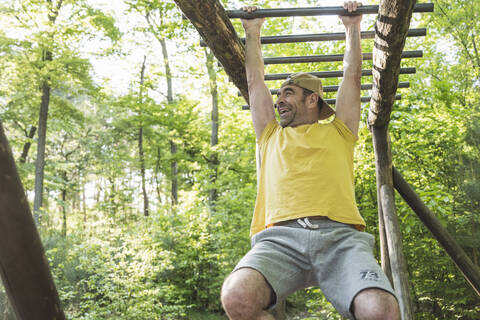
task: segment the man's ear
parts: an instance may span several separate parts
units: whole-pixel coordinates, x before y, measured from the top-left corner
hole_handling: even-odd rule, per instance
[[[314,92],[308,98],[308,102],[310,107],[311,106],[317,108],[318,106],[319,96],[318,94]]]

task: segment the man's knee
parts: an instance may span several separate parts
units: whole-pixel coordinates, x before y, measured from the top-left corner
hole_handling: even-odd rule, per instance
[[[249,318],[267,308],[271,300],[272,290],[262,275],[258,271],[248,268],[244,268],[236,271],[227,277],[223,284],[221,294],[221,301],[224,308],[228,315],[232,318],[240,317],[241,318]]]
[[[372,320],[380,319],[385,320],[400,320],[400,310],[396,298],[388,292],[375,288],[370,289],[366,289],[360,292],[355,298],[352,305],[352,312],[357,320],[367,319]]]

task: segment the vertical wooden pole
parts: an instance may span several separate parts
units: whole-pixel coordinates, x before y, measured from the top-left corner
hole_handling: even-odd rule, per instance
[[[379,232],[380,245],[381,265],[383,270],[387,276],[393,287],[393,281],[392,272],[389,255],[387,242],[387,238],[384,219],[383,212],[381,204],[381,194],[377,193],[378,210]]]
[[[380,206],[385,228],[386,242],[387,244],[393,283],[398,299],[403,320],[408,320],[413,319],[413,309],[408,281],[408,274],[406,262],[403,253],[403,247],[401,239],[401,233],[395,206],[392,173],[391,147],[389,141],[387,131],[387,126],[381,127],[373,127],[372,130],[374,151],[375,151],[378,198],[379,208]]]
[[[398,78],[400,71],[401,54],[403,50],[412,14],[416,0],[380,0],[377,20],[375,26],[375,40],[373,54],[373,66],[372,70],[373,82],[368,122],[372,132],[376,163],[378,201],[380,214],[379,221],[384,223],[386,241],[392,274],[392,279],[399,303],[403,320],[413,319],[413,310],[408,282],[408,273],[401,241],[401,234],[395,207],[392,174],[391,148],[388,138],[388,126],[398,83]],[[386,257],[386,249],[383,249],[384,254]]]
[[[2,126],[0,121],[0,274],[10,301],[17,318],[22,320],[37,319],[65,319],[54,283],[39,235],[37,231],[23,187]]]

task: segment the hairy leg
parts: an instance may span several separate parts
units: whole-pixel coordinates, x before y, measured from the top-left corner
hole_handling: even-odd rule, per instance
[[[242,268],[229,275],[225,281],[222,288],[221,297],[222,304],[229,318],[233,320],[274,320],[273,316],[266,311],[272,300],[273,295],[273,291],[261,273],[251,268]]]
[[[376,288],[369,288],[371,289],[366,289],[357,294],[352,304],[352,312],[357,320],[396,320],[400,320],[400,312],[397,300],[389,292]]]

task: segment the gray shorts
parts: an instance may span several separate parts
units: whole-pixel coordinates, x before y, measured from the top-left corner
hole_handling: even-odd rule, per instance
[[[285,226],[275,226],[264,230],[254,235],[252,239],[252,249],[243,257],[233,271],[247,267],[257,270],[263,275],[274,291],[276,298],[271,307],[275,306],[276,302],[283,300],[290,294],[300,289],[318,285],[325,296],[342,316],[353,320],[350,308],[354,298],[360,291],[369,288],[380,288],[395,296],[391,284],[373,256],[374,237],[366,232],[360,232],[352,226],[329,220],[310,221],[314,224],[319,225],[318,229],[303,228],[296,220]]]

